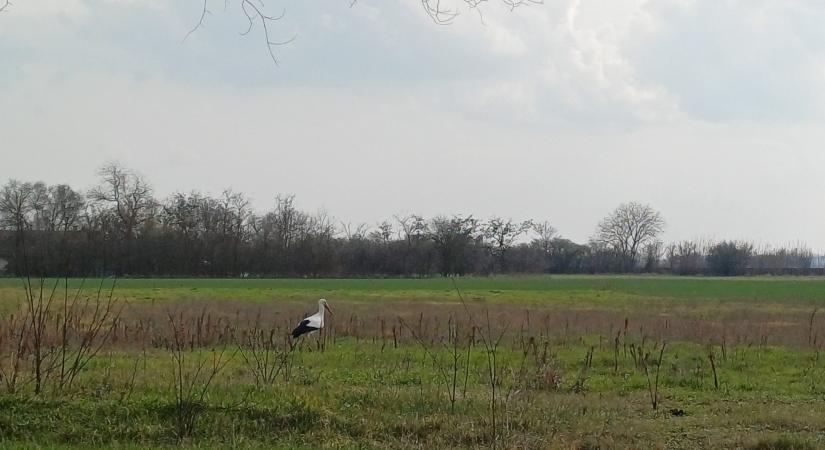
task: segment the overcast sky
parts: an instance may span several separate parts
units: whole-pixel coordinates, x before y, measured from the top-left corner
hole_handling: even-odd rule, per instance
[[[276,49],[280,67],[270,61],[259,26],[244,38],[245,20],[236,3],[213,0],[205,26],[181,42],[202,11],[200,0],[16,0],[0,17],[0,183],[10,178],[63,182],[84,189],[94,184],[96,167],[113,159],[146,175],[161,198],[173,192],[196,189],[216,193],[228,187],[248,193],[259,210],[270,206],[276,193],[295,193],[299,207],[311,211],[323,208],[342,221],[374,223],[398,212],[467,214],[550,220],[564,236],[581,242],[591,235],[598,220],[622,201],[640,201],[661,210],[668,223],[666,238],[749,238],[764,243],[806,242],[817,250],[825,250],[825,2],[813,0],[545,0],[545,5],[509,11],[491,0],[483,19],[465,10],[450,27],[432,24],[417,0],[361,0],[351,9],[348,0],[266,0],[267,11],[287,14],[271,27],[272,39],[297,39]]]

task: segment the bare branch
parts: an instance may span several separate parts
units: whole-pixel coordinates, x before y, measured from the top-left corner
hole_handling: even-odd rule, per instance
[[[544,0],[500,0],[512,11],[521,6],[540,5],[544,3]],[[482,6],[486,4],[489,0],[463,0],[469,10],[477,12],[483,25],[486,25],[484,21],[483,9]]]
[[[208,9],[208,0],[203,0],[203,7],[201,15],[198,21],[194,27],[186,34],[182,41],[182,43],[186,41],[189,37],[192,34],[200,28],[204,26],[206,16],[212,13]]]
[[[422,5],[425,11],[434,22],[439,25],[449,25],[460,13],[459,11],[447,8],[443,8],[441,5],[441,0],[422,0]]]
[[[537,5],[543,4],[545,2],[542,0],[502,0],[503,3],[509,7],[511,11],[518,7],[522,6]]]
[[[277,66],[278,62],[273,47],[289,44],[295,40],[297,35],[285,40],[274,40],[271,35],[269,25],[273,22],[282,19],[286,12],[285,8],[279,15],[270,15],[264,12],[265,4],[263,0],[240,0],[239,4],[242,12],[248,21],[247,28],[239,33],[244,37],[249,34],[256,23],[259,23],[263,29],[264,39],[267,46],[267,50],[274,64]],[[193,28],[188,31],[182,41],[183,43],[195,32],[204,27],[207,16],[212,14],[209,8],[209,0],[203,0],[201,15]],[[224,11],[228,10],[232,0],[224,0]],[[8,3],[9,0],[4,0]]]
[[[5,0],[0,7],[0,13],[1,13],[7,10],[12,4],[10,0]]]
[[[282,10],[281,14],[277,16],[270,16],[263,13],[261,9],[264,5],[262,0],[259,0],[260,8],[250,0],[241,0],[241,8],[248,21],[248,28],[240,35],[247,35],[251,30],[256,21],[260,22],[263,29],[268,52],[274,64],[277,66],[279,65],[273,49],[274,46],[286,45],[294,41],[297,37],[297,35],[283,41],[274,41],[270,36],[269,23],[280,20],[285,16],[286,10]]]
[[[255,24],[259,23],[263,29],[264,38],[270,57],[275,65],[279,65],[275,52],[274,47],[289,44],[297,38],[297,34],[285,40],[273,40],[270,31],[271,22],[278,21],[286,15],[283,9],[280,15],[272,16],[265,13],[266,4],[265,0],[237,0],[242,12],[247,20],[247,28],[241,31],[239,35],[246,36],[251,32]],[[459,8],[443,6],[441,0],[420,0],[425,12],[436,25],[449,25],[460,13]],[[203,0],[203,5],[200,16],[194,27],[187,32],[182,41],[183,43],[195,32],[205,25],[206,17],[212,14],[208,7],[209,0]],[[499,0],[511,10],[521,6],[543,4],[544,0]],[[490,0],[463,0],[468,10],[477,12],[483,25],[484,17],[481,7]],[[11,4],[9,0],[0,0],[0,2],[6,2],[0,8],[0,13]],[[232,0],[224,0],[224,12],[229,9]],[[359,0],[349,0],[349,7],[353,8]]]
[[[476,11],[482,24],[482,25],[486,25],[484,18],[482,9],[480,6],[489,0],[464,0],[468,8],[472,11]]]

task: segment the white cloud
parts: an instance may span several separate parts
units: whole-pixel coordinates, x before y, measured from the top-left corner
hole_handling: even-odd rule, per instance
[[[445,28],[431,23],[416,2],[359,1],[353,9],[348,2],[283,1],[288,15],[272,29],[278,38],[299,35],[295,43],[278,49],[282,67],[272,67],[258,28],[243,38],[244,18],[218,1],[205,27],[180,44],[200,13],[198,1],[147,3],[135,0],[15,2],[15,10],[0,16],[0,134],[3,138],[0,180],[16,177],[89,186],[96,166],[107,159],[119,159],[149,175],[161,193],[193,188],[217,191],[229,185],[251,193],[262,207],[278,192],[294,192],[309,210],[324,206],[345,220],[373,222],[403,209],[428,214],[455,212],[553,219],[565,235],[584,240],[602,215],[624,200],[649,201],[664,212],[670,224],[669,237],[749,237],[775,242],[800,239],[825,248],[825,214],[815,207],[825,186],[825,157],[820,149],[825,40],[822,29],[825,7],[809,1],[745,0],[557,0],[511,13],[490,2],[483,22],[467,13]]]
[[[0,29],[0,49],[11,63],[0,69],[0,79],[19,76],[24,65],[37,72],[107,71],[136,77],[163,76],[173,82],[244,86],[279,85],[349,85],[361,88],[398,85],[427,86],[434,98],[444,99],[473,117],[491,116],[490,120],[522,120],[535,123],[575,124],[587,127],[627,126],[692,118],[703,120],[806,120],[820,116],[824,99],[819,93],[825,80],[825,33],[820,25],[825,17],[825,7],[805,1],[761,0],[756,2],[701,0],[617,0],[609,2],[562,0],[510,12],[492,2],[485,9],[484,22],[468,13],[446,28],[432,24],[414,1],[395,6],[363,0],[350,9],[348,2],[322,4],[284,0],[288,15],[273,27],[274,38],[299,36],[295,44],[277,49],[283,68],[274,69],[267,57],[260,29],[241,39],[245,18],[231,5],[227,13],[215,4],[205,26],[182,45],[180,41],[199,15],[200,3],[124,0],[44,0],[40,2],[21,2],[1,19],[9,25]]]
[[[656,29],[630,51],[634,65],[643,81],[661,86],[677,98],[680,109],[691,116],[710,121],[767,120],[793,121],[814,119],[821,114],[824,97],[820,94],[825,80],[817,68],[822,67],[825,32],[821,25],[825,17],[825,5],[818,2],[775,0],[741,1],[694,0],[689,2],[671,1],[649,2],[645,8],[656,23]]]

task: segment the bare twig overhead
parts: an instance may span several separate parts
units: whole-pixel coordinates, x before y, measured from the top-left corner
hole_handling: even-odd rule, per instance
[[[518,7],[522,6],[537,5],[543,4],[545,2],[542,0],[502,0],[503,3],[509,7],[511,11]]]
[[[270,28],[271,23],[282,19],[286,13],[285,8],[279,15],[271,15],[265,12],[265,5],[264,0],[239,0],[238,4],[241,10],[248,22],[246,29],[240,32],[241,36],[246,36],[251,32],[254,25],[259,23],[263,30],[263,35],[269,55],[275,65],[278,65],[278,60],[274,51],[274,47],[287,44],[295,40],[296,36],[281,41],[273,39]],[[201,12],[198,20],[193,28],[188,31],[183,40],[184,42],[195,32],[204,26],[206,17],[211,14],[209,7],[209,0],[203,0]],[[224,0],[224,11],[228,10],[233,0]]]
[[[12,4],[10,0],[4,0],[0,6],[0,13],[1,13],[7,10]]]
[[[278,21],[285,16],[286,10],[277,15],[271,15],[265,12],[267,4],[265,0],[236,0],[234,4],[239,6],[248,22],[246,29],[239,33],[243,36],[249,35],[256,24],[260,24],[269,55],[275,65],[279,65],[275,52],[274,47],[288,44],[296,40],[296,35],[284,40],[274,40],[271,33],[272,22]],[[458,0],[420,0],[425,12],[436,25],[450,25],[460,14],[460,8],[453,6],[447,6],[448,3],[460,4]],[[202,0],[202,6],[200,15],[194,26],[187,32],[182,41],[186,41],[191,35],[204,26],[207,16],[212,14],[209,8],[210,0]],[[482,8],[489,0],[463,0],[468,10],[478,13],[480,20],[484,23]],[[499,0],[512,11],[517,7],[538,4],[543,4],[543,0]],[[233,0],[224,0],[224,11],[228,11],[233,2]],[[11,4],[9,0],[0,0],[0,2],[6,2],[0,8],[0,13]],[[355,7],[359,0],[348,0],[350,9]]]
[[[240,34],[244,35],[248,34],[251,30],[255,22],[259,22],[263,29],[268,52],[274,64],[278,66],[278,62],[272,47],[288,44],[295,40],[297,36],[293,36],[287,40],[281,41],[273,41],[270,35],[269,23],[282,19],[286,13],[285,9],[277,16],[271,16],[266,14],[262,11],[263,1],[259,0],[260,7],[250,0],[241,0],[241,8],[249,22],[247,30]]]
[[[422,6],[431,19],[437,24],[442,25],[450,24],[460,13],[459,11],[444,7],[441,4],[441,0],[422,0]]]
[[[203,7],[201,15],[199,19],[195,25],[185,36],[181,42],[185,42],[189,37],[189,36],[200,28],[204,26],[206,16],[211,14],[208,8],[208,0],[203,0]]]
[[[459,10],[442,7],[440,0],[422,0],[422,4],[425,10],[435,23],[442,25],[448,25],[460,14]],[[522,6],[536,5],[543,4],[545,0],[500,0],[511,11]],[[484,24],[483,7],[490,0],[463,0],[468,10],[476,12]]]
[[[485,24],[482,9],[480,6],[489,0],[464,0],[469,10],[474,11],[478,14],[482,24]]]

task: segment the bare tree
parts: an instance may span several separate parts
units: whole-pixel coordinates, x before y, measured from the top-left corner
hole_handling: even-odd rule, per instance
[[[347,240],[364,240],[367,238],[369,226],[365,223],[359,223],[353,224],[349,222],[340,222],[341,231]]]
[[[150,218],[155,207],[155,202],[152,195],[152,189],[146,180],[141,176],[115,163],[109,163],[100,168],[98,173],[101,178],[101,184],[89,191],[89,197],[93,200],[108,206],[115,214],[122,237],[128,242],[135,237],[138,227]]]
[[[545,264],[543,271],[552,270],[552,264],[557,242],[559,238],[557,231],[547,220],[540,222],[531,222],[530,227],[536,237],[531,241],[531,245],[540,250],[542,254]]]
[[[621,261],[622,265],[622,270],[629,271],[634,268],[640,249],[647,244],[654,241],[664,230],[665,222],[661,214],[649,206],[634,202],[630,202],[619,206],[599,223],[594,241],[614,251]]]
[[[85,206],[85,202],[82,194],[74,190],[69,186],[64,184],[49,186],[49,194],[48,201],[45,212],[46,222],[46,229],[52,231],[67,231],[78,225]]]
[[[399,237],[410,245],[416,240],[426,237],[428,230],[428,225],[426,221],[422,216],[414,214],[403,216],[393,216],[399,225]]]
[[[32,226],[34,219],[32,213],[37,202],[35,199],[39,196],[40,187],[43,183],[22,183],[16,180],[12,180],[5,184],[0,192],[0,229],[4,228],[14,231],[14,254],[18,270],[28,274],[31,270],[31,262],[28,254],[26,233]]]
[[[665,250],[663,241],[656,239],[645,245],[643,249],[644,257],[644,268],[645,272],[653,272],[657,270]]]
[[[248,220],[251,214],[250,200],[244,194],[227,189],[223,191],[221,200],[220,209],[221,218],[220,233],[221,244],[228,255],[223,255],[231,267],[226,267],[226,263],[222,269],[224,274],[229,273],[237,275],[239,271],[240,247],[247,233],[248,227]]]
[[[558,234],[557,230],[547,221],[541,222],[531,222],[531,229],[537,236],[533,241],[534,245],[538,246],[545,254],[550,255],[552,254],[553,246],[553,241],[557,238]]]
[[[666,255],[670,271],[680,275],[685,275],[696,274],[702,271],[704,268],[706,249],[708,244],[701,240],[687,240],[679,242],[673,243],[668,246],[666,250]]]
[[[392,225],[389,221],[385,220],[380,223],[377,228],[369,233],[369,237],[372,241],[384,244],[387,244],[391,241],[393,233],[393,229]]]
[[[493,217],[484,226],[483,233],[491,253],[498,265],[499,270],[503,272],[507,271],[506,257],[506,253],[513,245],[519,237],[525,233],[531,228],[532,221],[515,222],[511,219],[505,219]]]
[[[294,201],[295,195],[278,195],[275,199],[275,209],[260,217],[249,217],[248,222],[257,242],[258,240],[262,267],[258,268],[285,274],[293,264],[296,251],[311,222],[311,217],[306,213],[297,209]]]
[[[13,230],[19,233],[23,231],[31,226],[31,199],[34,194],[34,188],[32,183],[22,183],[16,180],[11,180],[5,184],[0,192],[0,225],[5,228]]]
[[[429,258],[427,253],[424,248],[428,242],[429,228],[429,224],[421,215],[411,214],[403,216],[396,215],[394,217],[399,226],[398,233],[400,238],[404,244],[404,251],[402,257],[402,272],[406,273],[411,264],[415,267],[413,269],[420,277],[429,273]]]
[[[471,216],[467,217],[455,216],[448,218],[441,215],[432,219],[430,226],[430,236],[438,251],[441,261],[441,274],[445,276],[465,274],[468,270],[466,258],[466,250],[476,237],[479,226],[479,222]]]
[[[48,187],[42,182],[36,182],[31,184],[31,194],[28,199],[30,209],[32,216],[32,227],[38,230],[42,230],[46,229],[46,222],[45,218],[48,205],[50,201],[50,197]]]
[[[275,210],[272,214],[277,235],[277,239],[282,251],[286,252],[294,243],[297,238],[300,231],[304,226],[307,220],[306,214],[298,210],[294,204],[295,195],[277,195],[276,200]]]
[[[754,269],[760,272],[764,272],[780,274],[788,270],[805,271],[810,268],[813,257],[813,252],[803,243],[798,243],[791,245],[783,245],[779,246],[763,245],[758,248],[754,248],[753,252],[749,265]]]

